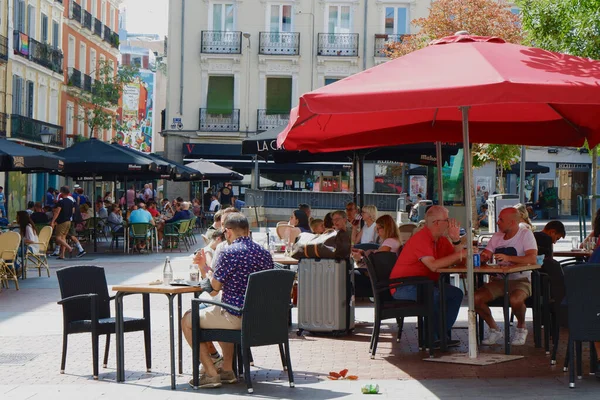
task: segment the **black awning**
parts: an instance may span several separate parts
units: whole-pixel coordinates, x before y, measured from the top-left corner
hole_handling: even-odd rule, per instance
[[[0,171],[42,172],[49,171],[61,171],[64,167],[64,159],[54,154],[31,147],[25,146],[10,140],[4,139],[0,139]]]
[[[550,171],[549,167],[540,165],[536,162],[526,162],[525,166],[525,170],[526,174],[538,174],[547,173]],[[507,173],[515,174],[520,175],[520,163],[514,163],[508,170],[507,168]]]

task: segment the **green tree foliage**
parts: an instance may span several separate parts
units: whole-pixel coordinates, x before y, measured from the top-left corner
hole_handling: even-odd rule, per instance
[[[92,85],[91,92],[80,90],[75,91],[72,93],[76,99],[77,104],[86,111],[83,115],[78,114],[74,117],[85,122],[90,129],[90,137],[95,137],[97,131],[103,129],[110,129],[114,128],[118,130],[122,128],[118,122],[116,116],[116,110],[125,85],[133,82],[134,78],[139,71],[138,69],[130,66],[124,66],[114,71],[107,61],[100,61],[98,70],[93,73],[95,78]]]

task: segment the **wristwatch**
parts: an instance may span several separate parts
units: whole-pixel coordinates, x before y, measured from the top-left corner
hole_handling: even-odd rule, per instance
[[[456,246],[457,245],[461,244],[461,239],[460,239],[456,241],[452,241],[452,244]]]

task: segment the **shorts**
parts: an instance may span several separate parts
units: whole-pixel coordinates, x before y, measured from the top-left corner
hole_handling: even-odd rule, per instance
[[[61,237],[66,237],[68,234],[70,230],[71,226],[71,221],[66,221],[62,223],[55,226],[55,230],[56,236]]]
[[[240,330],[242,326],[242,318],[231,314],[224,309],[218,306],[212,306],[201,310],[200,311],[200,327],[206,329],[219,329]]]
[[[526,293],[527,297],[530,297],[532,293],[531,282],[526,278],[521,279],[509,280],[509,294],[516,290],[520,290]],[[492,294],[492,300],[502,297],[504,297],[504,279],[498,279],[494,280],[483,286],[485,288]]]

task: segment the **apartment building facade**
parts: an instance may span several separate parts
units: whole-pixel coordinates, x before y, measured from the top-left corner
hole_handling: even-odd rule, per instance
[[[78,101],[78,91],[84,91],[91,92],[94,80],[99,78],[99,67],[106,62],[112,69],[115,74],[118,68],[119,50],[118,28],[120,0],[65,0],[66,4],[63,17],[65,21],[62,43],[65,53],[64,82],[65,86],[64,95],[61,102],[61,119],[66,137],[66,145],[69,146],[78,140],[90,138],[90,128],[85,120],[86,106]],[[112,129],[94,131],[94,137],[107,141],[115,137],[116,132]],[[116,116],[116,104],[114,111]]]

